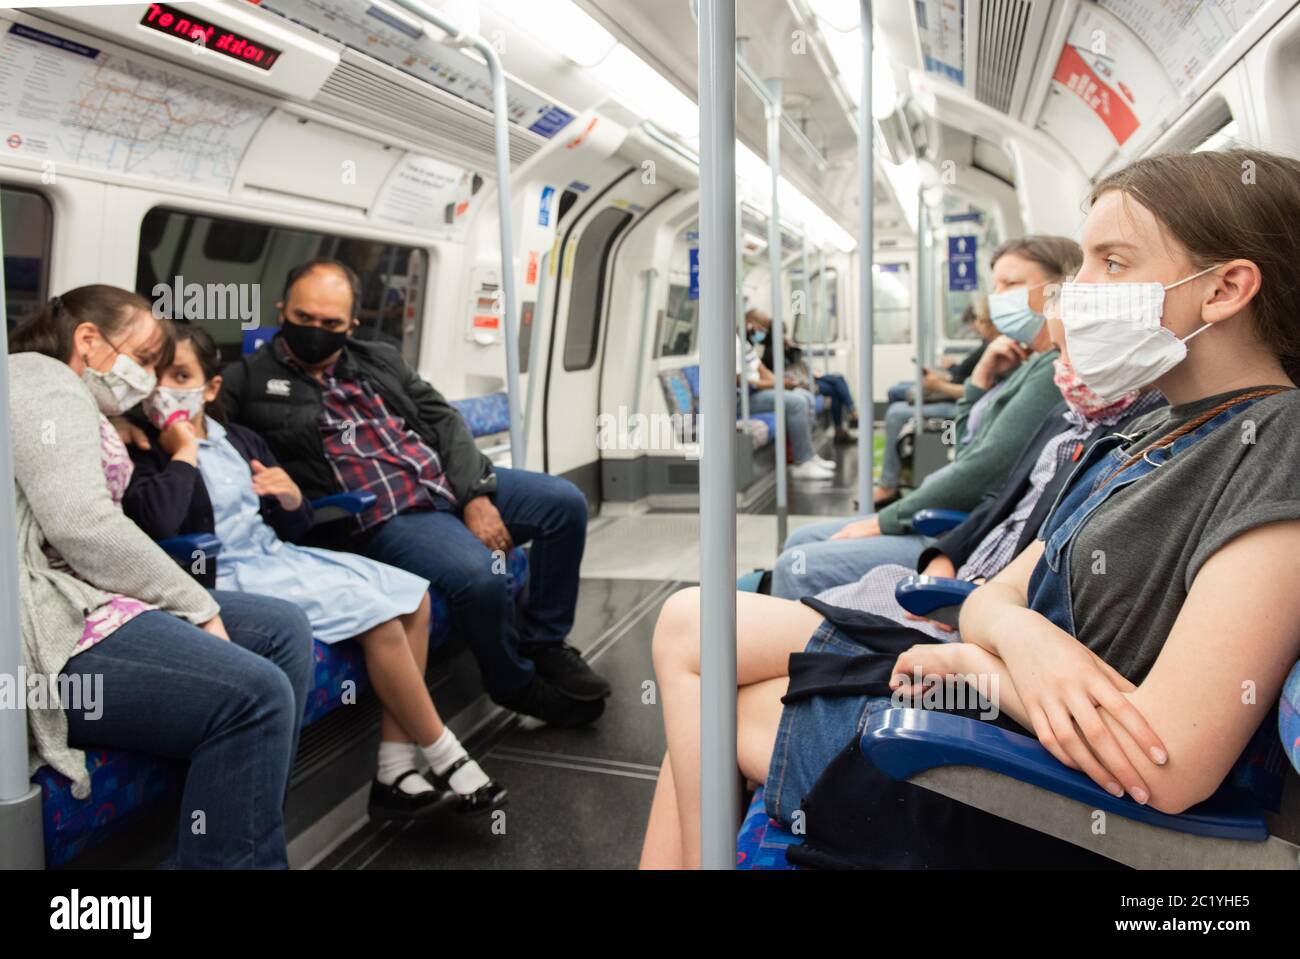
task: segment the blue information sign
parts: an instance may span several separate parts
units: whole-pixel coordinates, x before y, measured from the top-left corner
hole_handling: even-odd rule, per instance
[[[689,259],[690,273],[688,293],[688,299],[693,300],[699,300],[699,247],[692,247],[689,251]]]
[[[976,257],[977,241],[975,237],[967,236],[948,237],[948,287],[950,291],[972,291],[978,289],[978,276],[976,266]]]

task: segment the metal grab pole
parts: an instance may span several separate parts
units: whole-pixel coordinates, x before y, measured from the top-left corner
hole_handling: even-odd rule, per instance
[[[521,469],[524,463],[515,461],[516,455],[527,453],[522,435],[519,402],[519,363],[517,333],[518,321],[511,216],[509,124],[506,77],[499,57],[491,42],[479,35],[462,32],[458,26],[421,0],[394,0],[397,4],[452,36],[455,44],[471,46],[483,56],[489,69],[492,84],[496,163],[497,167],[503,304],[503,323],[506,353],[506,372],[512,464]]]
[[[824,375],[830,373],[830,351],[831,347],[830,328],[830,314],[828,296],[828,286],[826,276],[826,258],[824,246],[819,251],[819,317],[818,321],[820,329],[822,342],[822,370]]]
[[[512,449],[512,467],[523,469],[527,469],[527,455],[530,438],[536,391],[535,384],[538,380],[537,369],[540,356],[540,324],[545,313],[544,309],[548,263],[548,255],[542,257],[539,267],[539,277],[532,319],[530,335],[528,371],[529,381],[527,387],[521,429],[521,450],[517,463]]]
[[[700,286],[701,408],[703,444],[700,471],[701,680],[700,684],[701,866],[708,869],[734,869],[740,796],[736,743],[736,539],[734,354],[735,278],[735,0],[700,0],[699,22],[700,160]]]
[[[0,282],[0,679],[11,684],[16,700],[12,708],[0,708],[0,869],[40,869],[44,863],[40,790],[30,782],[26,703],[29,684],[19,680],[24,672],[19,608],[16,497],[10,432],[12,419],[8,373],[7,313],[3,286]],[[0,260],[3,256],[3,238],[0,234]]]
[[[931,259],[928,241],[929,235],[928,213],[923,189],[918,191],[918,241],[917,300],[915,342],[915,365],[913,458],[914,464],[922,433],[923,419],[923,402],[924,355],[928,325],[932,319],[930,273]]]
[[[814,346],[814,334],[813,325],[815,321],[811,305],[811,278],[809,269],[808,246],[808,240],[806,232],[802,239],[801,252],[802,283],[804,292],[803,307],[804,357],[804,363],[809,375],[809,383],[810,391],[816,395],[812,353]]]
[[[737,387],[740,399],[741,419],[746,436],[749,435],[750,410],[748,381],[745,361],[746,347],[743,288],[743,250],[741,240],[743,233],[743,218],[741,206],[737,201],[735,215],[736,245],[735,250],[736,274],[737,366],[740,376],[737,382]]]
[[[775,445],[777,544],[778,554],[783,547],[787,536],[788,484],[786,457],[787,424],[785,410],[782,260],[779,195],[781,108],[781,80],[768,80],[769,99],[765,106],[767,125],[767,157],[771,175],[771,211],[768,227],[768,244],[771,293],[771,326],[768,342],[772,345],[776,434]]]
[[[860,511],[865,514],[874,513],[874,405],[873,382],[874,336],[873,296],[874,292],[874,161],[872,112],[873,22],[871,0],[860,0],[861,29],[863,48],[863,67],[858,117],[859,157],[859,293],[858,380],[861,408],[858,441],[858,498]]]

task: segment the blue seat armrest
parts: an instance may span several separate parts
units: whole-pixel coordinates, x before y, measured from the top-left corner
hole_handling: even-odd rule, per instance
[[[317,524],[331,522],[347,516],[354,516],[373,506],[378,499],[375,493],[367,491],[348,491],[322,497],[312,501],[313,515],[313,523]]]
[[[197,533],[171,537],[157,541],[158,545],[170,556],[179,563],[187,567],[196,559],[202,557],[213,560],[221,551],[221,540],[212,533]]]
[[[895,600],[908,612],[947,623],[954,626],[962,603],[979,585],[965,580],[914,574],[900,579],[895,588]]]
[[[904,780],[940,766],[976,766],[1030,784],[1097,809],[1144,824],[1205,837],[1263,842],[1269,837],[1263,813],[1227,789],[1181,814],[1168,814],[1125,798],[1116,798],[1083,774],[1060,763],[1035,739],[974,719],[942,712],[904,708],[887,708],[870,716],[859,743],[864,757],[883,773],[896,780]]]
[[[937,536],[954,528],[964,522],[969,514],[960,510],[938,509],[923,509],[915,512],[911,519],[911,525],[914,532],[927,536]]]

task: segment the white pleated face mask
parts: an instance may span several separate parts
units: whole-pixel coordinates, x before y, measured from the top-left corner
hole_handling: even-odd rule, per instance
[[[1183,339],[1161,324],[1166,291],[1204,275],[1218,267],[1213,266],[1166,286],[1159,283],[1068,283],[1062,284],[1059,307],[1070,363],[1088,387],[1105,400],[1113,400],[1133,390],[1148,386],[1187,357],[1187,341],[1212,325],[1207,323]]]

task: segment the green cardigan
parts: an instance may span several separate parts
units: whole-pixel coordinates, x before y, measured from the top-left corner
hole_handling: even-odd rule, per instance
[[[880,511],[878,517],[882,533],[895,535],[910,532],[910,519],[919,509],[938,508],[970,511],[985,494],[1001,486],[1026,444],[1052,408],[1061,402],[1061,394],[1054,382],[1053,362],[1058,356],[1057,350],[1034,355],[1010,374],[981,417],[977,431],[969,443],[958,446],[953,462],[921,487]],[[977,387],[968,378],[963,398],[958,403],[955,427],[958,437],[962,434],[972,406],[987,392]]]

